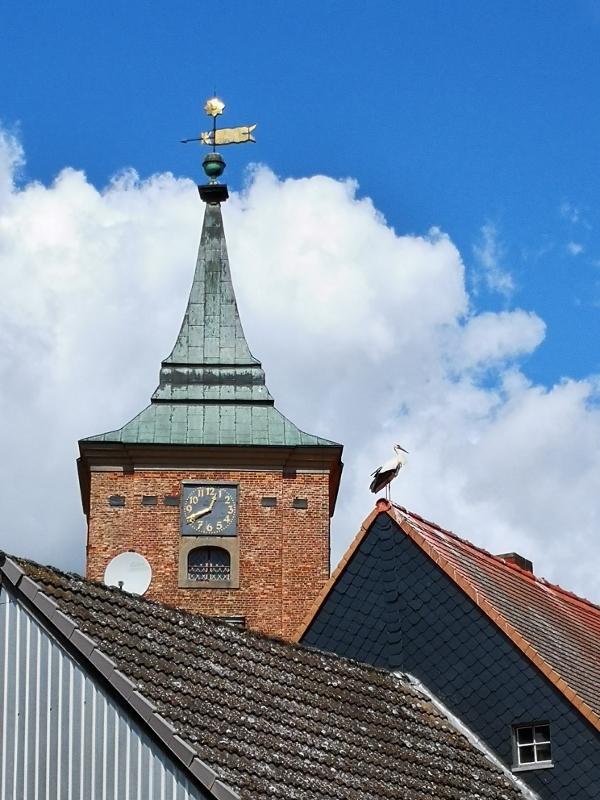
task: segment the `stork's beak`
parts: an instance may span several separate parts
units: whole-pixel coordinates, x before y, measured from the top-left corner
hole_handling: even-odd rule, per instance
[[[408,454],[410,453],[404,448],[398,444],[395,446],[404,452]]]

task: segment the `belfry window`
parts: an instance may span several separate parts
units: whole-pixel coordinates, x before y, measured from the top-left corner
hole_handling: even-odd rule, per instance
[[[191,550],[188,555],[188,561],[187,568],[188,580],[195,581],[229,581],[231,576],[231,562],[229,552],[219,547],[206,546]]]

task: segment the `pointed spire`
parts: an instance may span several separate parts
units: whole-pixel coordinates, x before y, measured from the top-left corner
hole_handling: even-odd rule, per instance
[[[273,404],[273,399],[266,388],[264,372],[259,361],[252,356],[244,335],[237,307],[232,283],[220,205],[207,203],[193,284],[183,322],[173,351],[162,363],[159,386],[152,397],[152,402],[204,402]]]
[[[336,454],[340,447],[333,442],[302,432],[277,410],[265,384],[265,376],[260,362],[251,354],[242,329],[232,284],[220,205],[212,196],[206,206],[198,257],[191,292],[181,328],[172,352],[162,363],[159,384],[151,399],[150,405],[120,429],[82,439],[79,446],[84,449],[92,442],[121,442],[125,444],[222,445],[253,445],[263,447],[334,447]],[[203,189],[220,184],[207,184]]]
[[[150,405],[119,429],[80,440],[82,454],[99,442],[132,445],[239,446],[328,448],[337,465],[335,481],[339,482],[341,446],[302,431],[277,410],[265,383],[265,375],[260,362],[251,354],[242,329],[232,283],[220,204],[229,198],[227,186],[217,181],[225,169],[225,162],[214,146],[256,141],[251,134],[256,126],[217,130],[215,117],[222,113],[225,104],[213,97],[204,109],[213,119],[213,131],[201,134],[200,139],[187,139],[213,147],[203,160],[203,169],[210,182],[198,186],[201,199],[206,203],[201,239],[192,287],[182,326],[171,354],[162,362],[158,387],[152,396]],[[310,457],[328,463],[328,455]]]

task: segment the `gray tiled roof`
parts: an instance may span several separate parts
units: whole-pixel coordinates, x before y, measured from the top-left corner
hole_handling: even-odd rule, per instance
[[[273,446],[321,445],[330,446],[336,443],[303,432],[276,410],[265,382],[265,374],[259,361],[252,356],[243,332],[233,289],[220,205],[206,205],[197,263],[188,304],[177,340],[172,352],[162,363],[159,386],[151,397],[151,405],[120,429],[89,437],[82,441],[195,445],[218,445],[223,444]]]
[[[212,620],[193,615],[27,561],[13,559],[46,598],[51,598],[72,623],[90,638],[101,655],[94,657],[98,663],[106,656],[116,664],[119,673],[135,684],[139,694],[155,706],[183,741],[229,787],[245,800],[327,800],[424,800],[431,797],[441,800],[516,799],[522,796],[516,787],[443,718],[434,706],[398,677],[339,657],[274,640]],[[33,600],[37,608],[44,610],[48,604]]]

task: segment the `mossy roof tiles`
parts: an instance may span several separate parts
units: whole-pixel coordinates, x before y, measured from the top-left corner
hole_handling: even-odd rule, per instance
[[[433,797],[443,800],[517,800],[521,795],[519,789],[447,722],[430,702],[399,677],[336,656],[290,644],[172,608],[24,560],[13,559],[1,569],[18,588],[14,565],[36,584],[40,593],[55,602],[62,613],[92,640],[98,651],[111,659],[118,669],[111,681],[123,676],[134,684],[143,702],[148,703],[174,728],[177,735],[222,782],[244,800],[328,800],[416,800]]]

